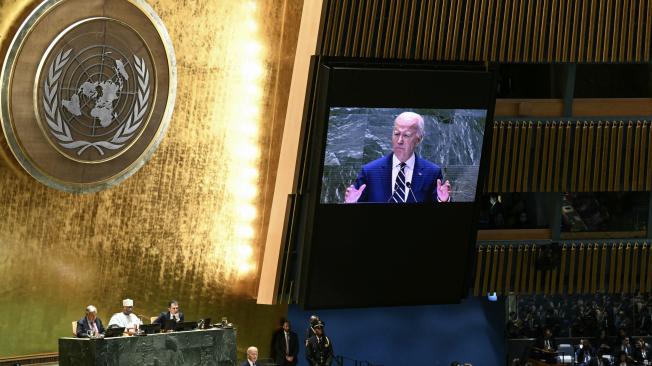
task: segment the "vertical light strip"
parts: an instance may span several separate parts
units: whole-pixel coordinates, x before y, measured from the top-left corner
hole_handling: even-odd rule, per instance
[[[236,105],[241,106],[235,112],[233,121],[236,126],[236,135],[239,141],[234,141],[230,144],[233,149],[234,171],[231,175],[234,179],[232,186],[234,190],[235,203],[239,209],[235,222],[234,242],[236,250],[237,266],[239,275],[251,272],[255,263],[252,258],[254,233],[253,226],[258,214],[255,204],[258,193],[257,185],[258,179],[258,164],[260,156],[259,139],[264,75],[263,54],[263,48],[259,39],[258,10],[256,1],[250,1],[245,4],[245,18],[244,40],[240,44],[242,48],[238,53],[242,55],[240,69],[242,80],[241,84],[244,90],[241,94],[242,98]]]
[[[297,158],[306,88],[308,84],[311,55],[315,55],[323,2],[320,0],[303,1],[301,17],[301,22],[294,61],[287,109],[283,131],[283,136],[274,189],[274,193],[265,245],[257,297],[257,304],[272,304],[276,302],[277,276],[279,268],[279,260],[282,250],[282,239],[285,213],[288,196],[292,191]],[[378,43],[383,37],[377,37]],[[375,52],[371,46],[370,52]],[[383,7],[385,2],[380,3]],[[381,9],[380,14],[385,10]]]
[[[244,1],[240,9],[239,33],[230,49],[233,69],[232,77],[222,87],[228,90],[228,101],[223,116],[226,120],[224,126],[225,130],[220,133],[224,136],[223,153],[222,159],[226,160],[227,171],[223,171],[220,179],[224,179],[226,192],[222,208],[226,220],[217,223],[216,231],[222,231],[220,236],[225,242],[216,244],[224,247],[219,254],[225,256],[219,260],[231,269],[231,273],[241,277],[255,272],[256,262],[254,256],[254,226],[259,214],[256,204],[256,200],[259,194],[258,184],[259,176],[258,165],[260,157],[259,136],[265,72],[263,63],[264,51],[259,37],[258,4],[254,1]]]

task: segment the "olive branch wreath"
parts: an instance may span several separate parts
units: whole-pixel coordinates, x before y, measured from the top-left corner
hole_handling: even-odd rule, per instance
[[[70,149],[79,149],[76,155],[80,155],[89,147],[95,148],[101,155],[105,153],[102,148],[113,150],[121,148],[134,134],[143,122],[143,118],[148,107],[150,90],[149,83],[149,73],[143,60],[134,55],[135,67],[138,78],[137,87],[138,91],[132,112],[123,125],[117,131],[110,140],[92,142],[73,139],[68,124],[62,120],[56,96],[63,67],[68,63],[72,49],[60,52],[50,66],[48,76],[44,82],[44,89],[43,104],[46,120],[50,130],[61,146]]]

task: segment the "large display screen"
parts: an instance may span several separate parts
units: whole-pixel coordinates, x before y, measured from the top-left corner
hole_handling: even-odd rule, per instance
[[[482,109],[429,109],[395,108],[333,107],[329,111],[320,200],[321,204],[352,203],[426,203],[471,202],[475,200],[487,111]],[[405,164],[401,170],[401,163]]]
[[[341,64],[339,60],[313,59],[314,81],[307,92],[307,110],[302,128],[299,167],[286,233],[292,248],[297,248],[297,302],[308,308],[321,308],[414,305],[457,302],[468,292],[473,244],[476,237],[477,203],[488,169],[487,143],[492,137],[487,122],[493,119],[495,75],[483,65],[452,66]]]

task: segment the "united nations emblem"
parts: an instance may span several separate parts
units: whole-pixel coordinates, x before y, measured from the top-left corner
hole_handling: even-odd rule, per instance
[[[149,69],[151,62],[148,55],[139,56],[137,50],[144,49],[144,42],[128,26],[107,18],[94,18],[74,25],[63,34],[76,33],[72,38],[69,34],[65,42],[57,42],[43,60],[40,76],[42,91],[38,100],[41,104],[39,111],[41,126],[58,151],[71,159],[86,162],[94,162],[107,160],[123,151],[142,129],[149,106],[152,88]],[[117,33],[131,36],[130,42],[110,36]],[[92,33],[93,29],[111,29],[113,32]]]
[[[162,23],[151,8],[141,0],[108,0],[90,3],[84,0],[44,1],[27,19],[15,37],[5,58],[1,77],[2,127],[12,152],[22,167],[40,181],[50,186],[70,191],[92,191],[105,188],[122,180],[135,172],[151,155],[164,135],[172,113],[176,84],[176,67],[171,43]]]

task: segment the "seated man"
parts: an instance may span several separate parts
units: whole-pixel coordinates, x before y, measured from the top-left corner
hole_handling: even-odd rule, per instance
[[[85,308],[86,315],[77,321],[76,336],[82,338],[89,337],[90,332],[93,336],[97,336],[104,333],[104,328],[101,321],[97,316],[97,310],[95,306],[90,305]]]
[[[624,336],[621,340],[621,344],[619,350],[619,351],[625,353],[628,359],[631,360],[633,355],[633,350],[630,344],[630,340],[629,337]]]
[[[184,313],[180,312],[178,302],[175,300],[171,300],[169,303],[167,312],[162,312],[159,316],[153,323],[161,324],[162,329],[165,325],[167,320],[173,320],[177,323],[184,321]]]
[[[109,322],[109,326],[115,325],[120,327],[124,327],[127,334],[131,335],[135,334],[142,322],[133,312],[133,299],[123,299],[123,311],[119,313],[114,314],[111,318]]]
[[[547,363],[551,364],[555,363],[556,351],[556,344],[554,339],[550,328],[545,328],[543,332],[542,336],[537,339],[535,347],[532,352],[534,357]]]
[[[593,366],[597,365],[598,361],[597,356],[595,352],[588,339],[583,339],[580,344],[580,348],[577,352],[576,357],[576,362],[578,366]]]

